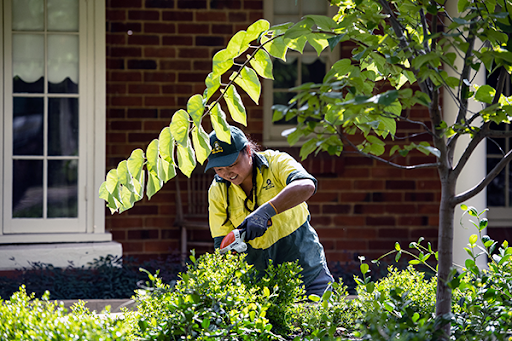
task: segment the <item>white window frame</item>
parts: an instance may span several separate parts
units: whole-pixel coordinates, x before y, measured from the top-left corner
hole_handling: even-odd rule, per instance
[[[79,0],[80,11],[79,80],[79,115],[80,161],[78,198],[79,202],[79,217],[75,219],[21,219],[13,224],[10,211],[5,210],[12,207],[12,193],[3,186],[0,197],[0,244],[24,243],[85,242],[112,241],[111,233],[105,233],[105,202],[98,197],[98,190],[105,177],[105,146],[106,104],[105,95],[106,91],[105,0]],[[4,149],[7,139],[12,139],[12,132],[5,135],[4,130],[12,119],[12,49],[6,50],[11,34],[11,18],[7,13],[11,13],[11,0],[5,0],[0,11],[0,16],[5,23],[0,29],[0,43],[4,64],[0,71],[1,80],[0,87],[0,106],[3,110],[3,118],[0,122],[0,130],[3,136],[0,145],[0,178],[3,185],[7,179],[12,179],[12,160],[5,160],[8,155]]]
[[[287,129],[295,127],[295,125],[280,124],[278,125],[274,124],[272,120],[273,112],[271,108],[273,104],[273,80],[263,79],[263,121],[263,144],[267,147],[285,147],[289,145],[285,137],[281,136],[281,132]],[[326,67],[326,73],[339,58],[340,54],[338,45],[331,53],[329,48],[328,48],[322,52],[321,56],[325,56],[327,60]],[[275,24],[273,21],[274,13],[274,1],[280,1],[278,0],[264,0],[264,18],[270,22],[271,26]],[[336,7],[328,5],[328,9],[326,15],[333,16],[336,14]],[[318,56],[316,52],[308,52],[306,51],[301,55],[306,56]],[[290,51],[287,53],[292,54],[300,55],[298,52]],[[301,145],[303,141],[299,141],[296,145]]]

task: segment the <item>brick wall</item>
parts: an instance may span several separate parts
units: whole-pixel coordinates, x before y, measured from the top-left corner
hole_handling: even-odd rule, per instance
[[[146,147],[170,121],[172,114],[177,110],[185,107],[189,97],[204,90],[204,79],[211,70],[211,58],[218,50],[224,48],[232,35],[263,16],[263,2],[259,0],[107,0],[107,170],[117,166],[118,162],[127,158],[133,149]],[[440,191],[435,170],[404,171],[385,166],[350,153],[344,153],[342,157],[335,158],[322,154],[304,161],[305,167],[319,179],[319,190],[309,201],[313,225],[318,231],[329,261],[351,261],[358,255],[365,255],[369,258],[376,257],[393,248],[396,239],[406,244],[420,236],[429,237],[435,244]],[[143,259],[167,254],[180,249],[180,231],[173,226],[176,209],[176,181],[172,180],[149,201],[145,199],[123,214],[107,215],[105,228],[112,233],[115,240],[123,244],[124,253]],[[248,113],[248,126],[245,130],[258,142],[262,140],[263,118],[262,106],[255,106],[248,97],[243,97]],[[205,239],[209,236],[203,232],[190,236],[194,239]],[[298,158],[298,151],[295,147],[284,149]],[[180,173],[180,190],[186,191],[185,181]],[[421,117],[426,113],[419,111],[411,114]],[[182,198],[186,208],[187,196],[182,192]],[[349,51],[348,45],[342,53]]]

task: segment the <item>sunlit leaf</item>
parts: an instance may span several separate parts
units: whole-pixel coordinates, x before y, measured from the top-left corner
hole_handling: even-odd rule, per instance
[[[253,41],[259,38],[262,33],[266,31],[270,28],[270,24],[267,20],[263,19],[259,19],[259,20],[249,26],[248,28],[242,44],[244,46],[248,45]]]
[[[493,99],[495,95],[496,91],[494,88],[488,85],[479,86],[475,94],[475,99],[481,102],[492,104]]]
[[[264,49],[272,56],[284,60],[282,61],[286,61],[287,44],[284,41],[284,37],[280,36],[268,42],[269,43],[264,44]],[[265,42],[269,40],[268,38],[262,38],[262,42]]]
[[[189,143],[185,144],[187,145],[178,144],[177,152],[178,162],[178,166],[182,173],[189,178],[196,165],[196,160],[194,151]]]
[[[192,119],[195,126],[197,127],[201,125],[201,121],[204,110],[203,98],[201,95],[197,94],[189,98],[188,102],[187,103],[187,111],[190,116]]]
[[[210,72],[205,80],[205,84],[207,88],[206,87],[204,98],[205,96],[205,101],[208,101],[215,92],[219,89],[220,85],[220,76],[214,77],[212,72]]]
[[[163,182],[158,176],[156,171],[149,171],[148,169],[148,177],[146,193],[149,201],[153,195],[160,190],[163,184]]]
[[[234,82],[242,88],[250,97],[256,104],[259,104],[259,99],[261,92],[261,84],[259,80],[258,76],[254,70],[248,67],[244,67],[236,78],[234,78]]]
[[[221,108],[220,104],[217,103],[210,111],[211,118],[211,122],[214,129],[219,140],[230,143],[231,139],[230,130],[226,120],[226,116],[224,112]]]
[[[132,177],[136,179],[140,182],[141,177],[143,173],[142,169],[144,165],[145,161],[145,158],[144,153],[142,149],[137,149],[131,152],[131,154],[127,161],[127,166],[130,173]]]
[[[247,124],[247,118],[246,111],[241,98],[236,89],[234,85],[229,86],[225,92],[224,98],[228,107],[231,116],[234,121],[244,125],[245,127]]]
[[[223,74],[232,67],[234,63],[233,58],[226,49],[217,52],[214,56],[212,61],[213,63],[211,76],[213,80],[214,79],[222,75]]]
[[[329,42],[328,40],[331,36],[327,34],[323,33],[311,33],[306,36],[309,43],[316,51],[318,55],[319,56],[324,49],[329,46]]]
[[[147,164],[148,171],[157,174],[157,164],[159,149],[159,141],[155,138],[148,146],[146,150]]]
[[[186,145],[188,140],[189,122],[189,115],[185,110],[181,109],[174,113],[171,120],[170,129],[172,134],[175,140],[181,145]]]
[[[271,58],[265,50],[260,49],[256,53],[250,60],[250,64],[259,76],[269,79],[273,79],[273,66]]]
[[[209,136],[204,130],[202,126],[194,127],[192,131],[192,139],[196,157],[200,164],[203,164],[209,155],[211,151],[211,147],[209,143]]]
[[[173,163],[174,163],[174,137],[172,136],[171,131],[169,127],[165,127],[161,132],[159,136],[159,153],[162,158],[168,162]]]
[[[238,57],[242,53],[247,50],[250,41],[246,41],[245,37],[247,32],[243,30],[242,31],[238,31],[230,40],[227,45],[226,50],[227,51],[225,55],[223,55],[224,58],[227,57],[232,59]]]

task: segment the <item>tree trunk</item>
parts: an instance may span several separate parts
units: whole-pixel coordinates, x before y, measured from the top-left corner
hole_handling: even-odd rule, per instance
[[[447,284],[451,270],[453,261],[453,249],[452,251],[454,228],[454,207],[451,200],[455,195],[455,191],[456,179],[449,176],[450,171],[447,169],[439,171],[441,180],[441,197],[439,213],[438,248],[438,276],[436,298],[436,317],[438,318],[451,313],[451,290]],[[444,340],[448,340],[450,333],[450,322],[442,328],[446,333]]]

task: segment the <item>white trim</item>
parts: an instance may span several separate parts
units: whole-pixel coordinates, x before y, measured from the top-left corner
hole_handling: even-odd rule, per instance
[[[0,236],[0,244],[15,244],[47,243],[80,242],[97,242],[112,241],[112,235],[109,233],[46,233],[44,234],[12,234]]]
[[[488,227],[512,227],[512,207],[489,207],[489,211],[487,213],[488,221]]]

